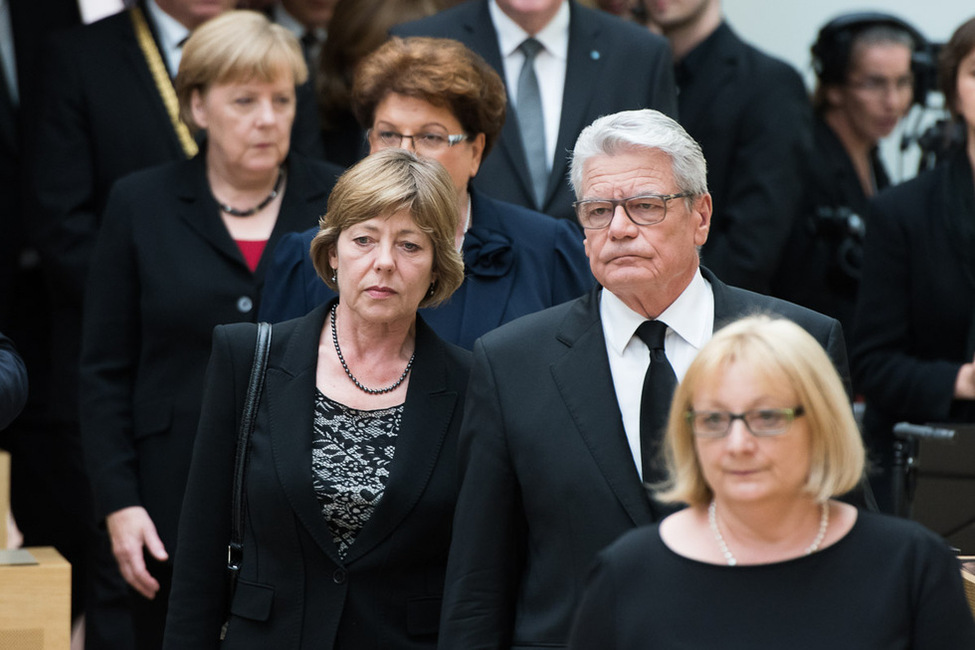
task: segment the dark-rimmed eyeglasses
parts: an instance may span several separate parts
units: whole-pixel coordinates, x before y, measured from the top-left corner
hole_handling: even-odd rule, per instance
[[[407,135],[386,129],[369,129],[366,134],[369,141],[383,148],[397,148],[402,147],[404,139],[410,139],[414,151],[428,153],[440,152],[457,144],[467,139],[467,134],[442,134],[429,132]]]
[[[730,430],[731,424],[736,420],[742,420],[750,433],[757,437],[770,437],[780,435],[787,431],[795,418],[804,415],[804,409],[801,405],[791,408],[752,409],[743,413],[733,413],[726,411],[698,411],[690,410],[684,413],[695,436],[702,438],[720,438],[726,436]]]
[[[666,218],[668,200],[693,196],[691,193],[684,192],[667,195],[647,194],[621,199],[588,199],[577,201],[573,203],[579,223],[586,229],[600,229],[608,227],[611,223],[617,207],[622,206],[625,214],[634,223],[638,225],[653,225],[661,222]]]

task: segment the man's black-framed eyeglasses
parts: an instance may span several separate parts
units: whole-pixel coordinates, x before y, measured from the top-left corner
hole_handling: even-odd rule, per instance
[[[668,201],[673,199],[691,197],[692,193],[682,192],[668,195],[648,194],[621,199],[584,199],[573,203],[579,223],[586,229],[602,229],[609,226],[618,206],[622,206],[627,217],[634,223],[638,225],[652,225],[662,222],[666,217]]]

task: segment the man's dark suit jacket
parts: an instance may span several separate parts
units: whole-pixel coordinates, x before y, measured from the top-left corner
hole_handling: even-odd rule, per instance
[[[574,611],[596,553],[629,529],[654,522],[657,516],[642,484],[626,438],[609,365],[599,313],[600,288],[586,296],[518,320],[485,335],[474,346],[474,361],[460,440],[461,486],[447,577],[440,648],[455,649],[565,647]],[[726,285],[705,269],[701,270],[714,292],[715,326],[755,312],[776,313],[800,324],[823,345],[848,384],[849,372],[842,330],[837,321],[786,302]]]
[[[112,191],[93,259],[86,298],[81,369],[81,430],[99,519],[126,506],[145,506],[170,554],[175,548],[178,517],[201,406],[203,383],[212,330],[217,324],[255,320],[269,255],[264,255],[253,273],[220,218],[219,209],[209,189],[202,152],[192,160],[171,163],[133,174],[119,182]],[[316,222],[339,170],[331,164],[303,159],[297,154],[290,156],[288,182],[277,221],[267,246],[268,253],[284,233],[304,229]]]
[[[714,203],[711,232],[702,250],[702,261],[728,284],[766,294],[785,249],[787,239],[802,206],[806,160],[812,148],[812,112],[803,81],[792,67],[761,52],[743,41],[724,23],[677,64],[678,100],[680,123],[701,146],[708,165],[708,184]]]
[[[26,403],[28,392],[28,377],[26,367],[18,354],[13,342],[2,334],[0,334],[0,430],[5,429],[17,416]]]
[[[580,296],[593,286],[593,281],[578,227],[517,206],[492,199],[473,189],[471,195],[471,227],[464,239],[465,281],[447,302],[437,307],[419,310],[429,326],[447,341],[468,349],[484,333],[516,318]],[[305,232],[286,235],[276,247],[269,271],[258,319],[275,322],[301,316],[335,296],[314,270],[309,252],[310,242],[319,229],[315,228]]]
[[[515,108],[509,101],[509,113],[498,141],[481,166],[474,185],[491,195],[504,201],[532,208],[559,218],[576,220],[571,204],[575,200],[567,180],[569,156],[581,131],[598,117],[629,109],[652,108],[676,117],[677,108],[670,51],[664,39],[606,13],[584,7],[573,0],[569,0],[570,12],[568,57],[558,139],[544,204],[536,207]],[[453,8],[420,20],[394,27],[391,32],[395,37],[424,36],[456,39],[480,55],[505,79],[505,74],[496,31],[490,16],[487,0],[470,0]]]
[[[372,648],[431,649],[435,646],[451,527],[458,486],[456,450],[471,354],[441,340],[418,318],[416,330],[416,353],[385,494],[343,559],[339,555],[314,490],[311,470],[317,351],[330,306],[324,304],[306,316],[274,326],[265,389],[251,443],[247,468],[244,555],[226,639],[222,644],[217,637],[227,604],[225,581],[226,548],[230,533],[232,482],[237,429],[254,348],[255,327],[232,325],[215,329],[205,400],[182,519],[165,649],[292,649]]]
[[[160,163],[186,159],[135,35],[129,10],[91,24],[70,29],[50,40],[38,113],[33,131],[31,165],[34,223],[45,269],[53,290],[54,326],[55,392],[65,420],[75,418],[80,311],[89,264],[111,185],[123,176]],[[318,127],[296,118],[292,141],[299,153],[310,143],[317,148],[309,154],[321,153]],[[299,105],[298,116],[307,115],[307,109]],[[147,22],[152,26],[151,15],[145,11]]]

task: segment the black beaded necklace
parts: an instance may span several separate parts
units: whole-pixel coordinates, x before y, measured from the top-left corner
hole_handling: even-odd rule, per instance
[[[284,168],[281,167],[274,185],[270,193],[262,201],[252,208],[245,210],[240,210],[218,200],[217,203],[222,211],[232,216],[239,217],[248,217],[253,215],[262,210],[279,195],[280,190],[284,177]]]
[[[339,345],[336,328],[336,314],[337,304],[331,308],[331,332],[334,345],[338,358],[349,379],[354,383],[356,387],[366,393],[375,395],[389,393],[396,389],[404,382],[410,371],[415,358],[415,348],[403,373],[395,383],[385,388],[375,389],[364,386],[351,372],[344,358]]]

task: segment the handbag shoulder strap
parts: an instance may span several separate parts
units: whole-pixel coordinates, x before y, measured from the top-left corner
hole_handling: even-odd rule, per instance
[[[271,324],[262,321],[258,326],[254,357],[241,418],[235,457],[233,493],[231,538],[228,550],[228,567],[239,568],[242,556],[243,534],[243,490],[249,440],[255,426],[258,407],[263,389],[271,338]]]

